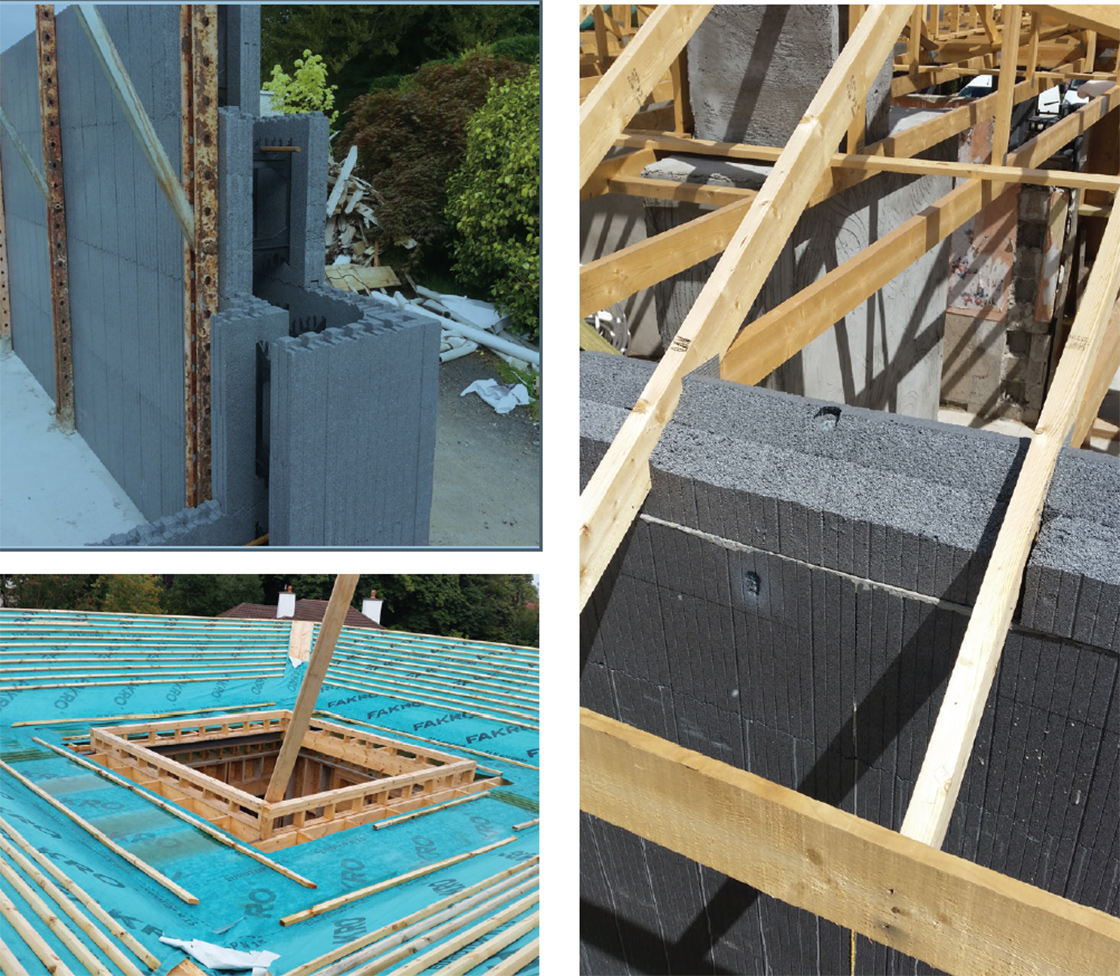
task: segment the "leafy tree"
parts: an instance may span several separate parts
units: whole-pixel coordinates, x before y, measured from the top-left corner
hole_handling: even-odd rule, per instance
[[[454,63],[426,65],[395,89],[378,90],[357,100],[352,107],[350,119],[342,134],[338,153],[344,153],[352,143],[358,145],[358,174],[373,184],[383,197],[378,216],[385,260],[395,265],[440,267],[454,229],[447,215],[447,174],[457,170],[467,149],[467,129],[472,113],[487,101],[491,81],[525,76],[531,69],[509,58],[475,53]],[[412,238],[420,244],[411,253],[390,251],[396,241]]]
[[[488,102],[470,118],[466,152],[461,166],[449,181],[447,214],[455,221],[460,238],[454,242],[454,270],[465,282],[489,287],[491,297],[499,308],[512,316],[514,330],[539,339],[540,259],[540,203],[539,196],[540,134],[540,71],[534,66],[526,76],[492,84]]]
[[[171,614],[212,617],[241,603],[263,603],[265,597],[260,576],[247,574],[188,574],[175,576],[167,594],[165,605]]]
[[[162,582],[156,575],[105,575],[98,578],[96,588],[100,594],[100,610],[113,613],[158,614],[166,612],[160,607],[161,597],[164,592]]]
[[[303,52],[303,57],[294,60],[296,70],[294,77],[287,75],[278,63],[273,67],[271,79],[263,84],[261,88],[273,94],[273,106],[283,114],[292,114],[310,112],[324,112],[333,126],[339,115],[337,110],[332,112],[337,85],[327,85],[327,69],[320,55],[314,54],[308,49]]]
[[[1,577],[4,581],[4,602],[5,606],[32,609],[54,609],[90,611],[98,609],[98,597],[95,588],[98,576],[89,574],[73,575],[6,575]]]
[[[317,4],[313,5],[264,5],[261,9],[261,75],[268,78],[275,64],[291,64],[307,48],[321,53],[339,89],[336,101],[345,119],[352,101],[369,90],[373,78],[388,75],[407,75],[428,61],[456,56],[466,49],[518,35],[539,35],[539,7],[535,4],[414,5],[390,4],[367,5]]]

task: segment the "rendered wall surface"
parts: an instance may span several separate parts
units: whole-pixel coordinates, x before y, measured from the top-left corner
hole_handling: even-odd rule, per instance
[[[583,705],[898,830],[1025,446],[1016,439],[693,377],[652,458],[652,489],[642,511],[581,617],[581,698]],[[1120,907],[1120,854],[1114,819],[1120,804],[1120,698],[1117,694],[1120,579],[1120,471],[1111,458],[1066,451],[1061,459],[1016,612],[944,847],[950,852],[1112,914]],[[583,971],[587,972],[848,973],[851,948],[848,932],[585,815],[581,837]],[[581,355],[581,475],[587,479],[649,374],[647,363],[585,353]],[[924,965],[859,937],[856,972],[929,972]]]

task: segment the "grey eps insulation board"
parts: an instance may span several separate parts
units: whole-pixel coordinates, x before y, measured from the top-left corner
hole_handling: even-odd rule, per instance
[[[1024,446],[1013,439],[694,377],[686,380],[680,407],[652,457],[650,495],[581,618],[581,700],[586,706],[894,829],[899,828],[990,547],[995,513],[1002,514]],[[1048,631],[1016,625],[1007,641],[944,849],[1087,905],[1116,913],[1120,863],[1115,838],[1120,746],[1115,609],[1106,602],[1102,619],[1084,608],[1110,591],[1120,554],[1114,507],[1115,461],[1069,452],[1063,455],[1031,566],[1041,579],[1059,580]],[[851,948],[848,933],[601,822],[583,817],[582,964],[585,972],[849,973]],[[587,352],[581,355],[581,476],[586,480],[651,371],[648,364]],[[927,972],[929,967],[861,939],[856,947],[859,972]],[[1021,619],[1038,621],[1040,600],[1025,586]],[[1070,519],[1083,531],[1057,535]]]
[[[48,243],[46,233],[46,202],[5,130],[0,127],[0,153],[3,170],[3,200],[9,272],[13,349],[52,399],[55,394],[55,379]],[[0,62],[0,102],[41,176],[43,172],[36,39],[34,31],[3,52]]]

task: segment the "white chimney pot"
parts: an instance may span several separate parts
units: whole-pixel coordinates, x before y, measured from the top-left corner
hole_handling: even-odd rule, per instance
[[[279,594],[276,615],[277,619],[284,618],[293,618],[295,607],[295,596],[290,587],[286,591]]]
[[[380,623],[380,619],[381,609],[384,601],[371,596],[371,598],[363,599],[362,614],[376,623]]]

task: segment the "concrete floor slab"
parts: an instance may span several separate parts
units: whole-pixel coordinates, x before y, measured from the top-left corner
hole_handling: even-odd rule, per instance
[[[16,354],[0,355],[0,413],[3,419],[0,437],[0,545],[4,550],[22,548],[72,548],[94,543],[147,521],[78,433],[64,434],[53,421],[53,402]]]

